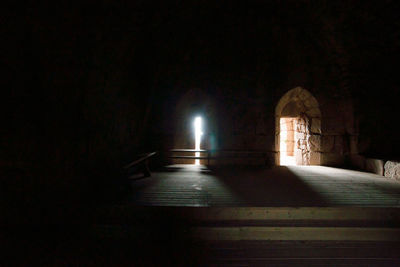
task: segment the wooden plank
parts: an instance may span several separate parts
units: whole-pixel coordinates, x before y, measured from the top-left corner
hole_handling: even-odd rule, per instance
[[[168,156],[169,158],[173,158],[188,159],[209,159],[209,157],[203,156]]]
[[[243,227],[196,227],[182,228],[180,232],[181,236],[188,240],[211,241],[303,241],[369,241],[392,242],[400,242],[400,229],[396,228],[362,227],[277,227],[245,226]],[[150,237],[154,234],[153,238],[157,238],[157,231],[158,227],[150,226],[146,226],[108,225],[95,225],[93,229],[98,234],[105,236],[133,237],[146,236]]]
[[[199,149],[201,150],[191,149],[172,149],[168,151],[173,152],[209,152],[209,150],[205,150]]]
[[[189,229],[190,237],[199,240],[327,240],[350,241],[400,241],[400,229],[396,228],[379,228],[357,227],[198,227]]]
[[[355,207],[359,206],[368,207],[400,207],[400,183],[377,175],[341,169],[316,166],[305,166],[275,167],[270,169],[244,170],[228,168],[222,169],[209,169],[204,166],[182,164],[167,166],[171,171],[152,172],[153,179],[135,182],[132,186],[140,192],[131,198],[131,203],[136,205],[153,206],[225,206],[236,207],[240,206],[257,207]]]
[[[131,213],[136,218],[140,218],[142,214],[148,218],[160,216],[167,214],[172,217],[193,222],[221,222],[234,221],[238,223],[242,222],[261,221],[265,223],[269,221],[305,221],[309,222],[316,221],[331,221],[339,223],[347,221],[376,222],[384,222],[391,221],[400,223],[400,208],[385,208],[363,207],[301,207],[297,208],[285,207],[144,207],[132,205],[123,205],[119,206],[112,206],[102,210],[111,216],[115,216],[128,218]]]

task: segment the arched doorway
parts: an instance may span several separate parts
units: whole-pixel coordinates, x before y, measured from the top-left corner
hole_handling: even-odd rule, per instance
[[[279,165],[320,165],[321,131],[321,114],[318,102],[314,96],[308,91],[300,87],[296,87],[285,94],[278,103],[275,110],[276,128],[276,146],[275,148],[277,157],[276,160]]]

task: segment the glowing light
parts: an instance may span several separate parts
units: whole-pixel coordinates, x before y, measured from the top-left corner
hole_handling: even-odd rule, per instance
[[[195,135],[195,150],[200,150],[201,139],[202,133],[203,135],[202,128],[202,118],[200,117],[196,117],[194,121]],[[195,165],[200,165],[200,161],[199,159],[195,159]],[[195,152],[195,156],[198,157],[200,156],[200,152]]]

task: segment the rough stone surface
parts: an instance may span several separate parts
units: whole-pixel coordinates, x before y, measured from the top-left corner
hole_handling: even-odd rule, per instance
[[[358,152],[358,145],[357,147],[358,141],[358,136],[353,136],[355,135],[351,136],[350,136],[349,140],[350,152],[352,154],[357,154]]]
[[[315,98],[310,98],[312,97],[308,98],[304,101],[305,106],[308,108],[313,108],[318,107],[318,103]]]
[[[320,117],[321,115],[319,108],[313,108],[311,109],[306,112],[309,117]]]
[[[317,152],[310,152],[310,165],[319,165],[321,161],[321,153]]]
[[[300,165],[310,165],[310,153],[312,150],[310,142],[309,121],[309,119],[305,116],[302,117],[297,119],[296,126],[296,141],[297,139],[296,151],[295,156],[296,154],[296,163]],[[313,137],[314,144],[317,145],[316,142]]]
[[[345,129],[343,120],[339,117],[324,117],[323,120],[322,128],[322,132],[325,134],[332,135],[341,135],[345,133]]]
[[[334,145],[334,151],[335,153],[342,154],[344,149],[343,145],[344,143],[343,136],[341,135],[337,135],[335,136]]]
[[[365,157],[357,154],[350,154],[349,157],[351,164],[355,167],[360,170],[365,170],[365,165],[366,165],[365,161],[366,161]]]
[[[329,152],[333,151],[334,143],[334,136],[323,136],[322,139],[322,151],[325,152]]]
[[[309,142],[311,151],[318,151],[320,147],[321,143],[321,137],[318,135],[310,135],[309,140],[308,138]]]
[[[385,177],[391,178],[396,180],[400,181],[400,162],[391,161],[387,161],[384,166],[384,173]]]
[[[340,166],[344,164],[344,160],[343,156],[336,153],[322,153],[321,156],[321,165],[332,166]]]
[[[369,172],[384,176],[384,161],[379,159],[367,158],[365,164],[365,169]]]
[[[311,129],[311,131],[312,133],[321,134],[321,119],[317,118],[312,118]]]

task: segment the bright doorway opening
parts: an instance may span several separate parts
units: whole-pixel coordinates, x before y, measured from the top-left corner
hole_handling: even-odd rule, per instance
[[[280,118],[280,165],[296,165],[295,150],[295,145],[296,141],[295,139],[296,119],[294,118]]]
[[[202,124],[202,118],[200,117],[196,117],[194,121],[195,142],[195,149],[196,151],[201,149],[201,136],[203,135]],[[200,159],[195,159],[195,165],[200,165]],[[195,156],[198,157],[200,156],[200,152],[195,152]]]

